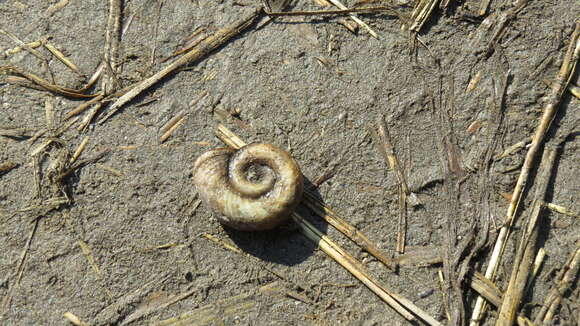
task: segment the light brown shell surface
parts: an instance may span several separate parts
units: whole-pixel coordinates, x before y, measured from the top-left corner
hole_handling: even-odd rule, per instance
[[[225,148],[214,149],[203,154],[194,162],[193,175],[193,181],[202,201],[218,214],[217,218],[222,223],[235,229],[247,231],[255,231],[271,229],[283,223],[295,209],[301,200],[303,191],[303,176],[295,160],[285,151],[271,144],[253,143],[236,150]],[[250,168],[258,166],[267,171],[257,180],[252,180],[248,177]]]

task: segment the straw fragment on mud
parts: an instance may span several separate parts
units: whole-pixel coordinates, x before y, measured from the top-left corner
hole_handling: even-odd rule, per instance
[[[543,113],[539,121],[530,146],[527,153],[515,187],[514,187],[512,199],[508,207],[505,219],[504,224],[501,228],[493,249],[485,274],[488,279],[495,280],[498,265],[501,261],[508,237],[512,230],[520,202],[523,196],[526,184],[533,169],[535,167],[538,154],[544,142],[545,137],[558,110],[560,102],[570,79],[570,75],[575,69],[580,53],[580,22],[577,22],[573,33],[570,38],[570,42],[559,71],[556,78],[556,82],[550,91],[548,99],[544,106]],[[476,299],[471,318],[470,326],[478,326],[482,315],[485,310],[485,304],[482,297]],[[520,5],[525,5],[526,1],[519,0],[512,8],[516,8]]]
[[[291,215],[294,222],[297,224],[303,235],[317,245],[322,250],[359,280],[386,303],[404,318],[410,321],[416,321],[418,318],[429,325],[442,325],[442,324],[408,299],[397,293],[389,289],[377,279],[371,276],[362,263],[357,260],[319,230],[298,213],[295,212]],[[216,129],[216,136],[229,146],[236,149],[242,147],[246,144],[244,141],[223,125],[219,125]],[[306,198],[311,197],[306,190],[303,203],[309,202]]]
[[[103,123],[119,110],[123,106],[132,100],[137,96],[169,75],[175,72],[183,67],[204,57],[229,41],[253,25],[261,15],[261,9],[252,12],[247,16],[219,30],[199,43],[196,47],[177,59],[169,65],[156,73],[152,76],[140,82],[136,83],[132,89],[117,99],[111,106],[106,114],[99,120],[99,124]]]

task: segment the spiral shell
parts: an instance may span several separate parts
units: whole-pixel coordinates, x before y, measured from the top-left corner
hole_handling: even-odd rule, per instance
[[[193,173],[193,181],[203,202],[219,215],[218,220],[222,223],[235,229],[246,231],[254,231],[271,229],[283,223],[294,210],[302,199],[303,185],[303,176],[295,160],[285,151],[271,144],[253,143],[236,150],[225,148],[212,150],[201,155],[194,164]]]

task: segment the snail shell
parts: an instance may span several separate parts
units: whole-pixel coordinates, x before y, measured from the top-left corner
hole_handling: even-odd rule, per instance
[[[221,148],[209,151],[201,155],[194,164],[193,173],[193,181],[202,200],[214,211],[218,213],[218,220],[222,223],[235,229],[246,231],[254,231],[271,229],[283,223],[294,210],[302,199],[303,185],[303,176],[295,160],[285,151],[271,144],[253,143],[236,150],[225,148]]]

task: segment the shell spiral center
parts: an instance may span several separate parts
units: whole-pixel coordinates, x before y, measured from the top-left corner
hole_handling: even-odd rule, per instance
[[[253,143],[236,150],[226,149],[217,149],[207,152],[199,157],[194,164],[193,180],[201,199],[214,211],[219,215],[218,220],[222,223],[239,230],[263,230],[272,228],[284,222],[301,200],[303,189],[303,176],[295,160],[285,151],[271,144]]]

